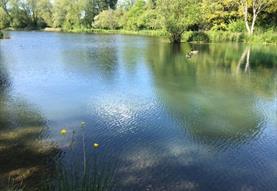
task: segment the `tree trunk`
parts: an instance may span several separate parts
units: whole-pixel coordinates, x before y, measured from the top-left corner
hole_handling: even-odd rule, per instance
[[[247,0],[240,0],[240,2],[243,7],[243,11],[245,24],[247,31],[249,35],[253,35],[256,21],[259,13],[268,5],[271,3],[269,2],[259,0],[261,1],[259,1],[253,0],[252,3],[253,14],[251,23],[251,27],[249,24],[248,19],[248,4]]]
[[[256,12],[254,10],[253,17],[250,31],[250,35],[252,35],[254,33],[254,29],[257,16]]]
[[[8,1],[2,1],[1,4],[0,8],[1,6],[3,10],[9,18],[10,20],[11,18],[11,16],[9,12],[7,4],[8,4]]]
[[[244,19],[246,28],[248,33],[251,34],[251,32],[248,21],[248,5],[246,1],[243,3],[244,15]]]

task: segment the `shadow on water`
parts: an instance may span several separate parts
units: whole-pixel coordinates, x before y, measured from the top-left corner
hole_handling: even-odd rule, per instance
[[[45,139],[43,135],[46,130],[46,121],[37,110],[21,99],[10,97],[9,90],[12,86],[7,71],[1,63],[3,59],[0,54],[0,129],[0,167],[1,165],[0,174],[0,190],[23,188],[27,190],[36,190],[41,183],[43,178],[50,177],[54,169],[52,164],[53,162],[53,158],[58,152],[57,148]]]

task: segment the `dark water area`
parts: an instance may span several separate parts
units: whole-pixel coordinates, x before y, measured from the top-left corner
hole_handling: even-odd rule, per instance
[[[99,185],[97,190],[113,190],[131,191],[141,190],[157,191],[166,190],[173,191],[193,190],[216,191],[231,190],[272,191],[277,189],[277,46],[230,44],[183,44],[179,47],[173,47],[161,39],[135,36],[113,35],[97,35],[35,32],[10,32],[11,40],[0,40],[0,189],[23,186],[28,190],[45,190],[50,184],[59,191],[63,184],[70,185],[79,183],[80,177],[86,176],[91,185]],[[186,54],[192,49],[200,52],[187,58]],[[99,147],[92,146],[98,142]]]

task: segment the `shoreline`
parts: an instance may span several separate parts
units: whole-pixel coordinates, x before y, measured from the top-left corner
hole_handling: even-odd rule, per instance
[[[142,30],[138,31],[120,30],[115,30],[97,29],[77,29],[67,30],[60,28],[45,28],[38,31],[47,32],[56,32],[75,33],[79,33],[98,34],[114,34],[133,35],[149,36],[158,37],[167,37],[167,33],[165,31],[159,30]]]
[[[245,33],[234,32],[224,31],[205,31],[197,32],[191,31],[187,31],[183,33],[182,43],[186,42],[195,43],[226,43],[230,42],[231,43],[254,44],[271,45],[277,45],[277,32],[270,31],[258,34],[251,36]],[[153,37],[168,38],[168,33],[163,30],[143,30],[137,31],[121,30],[93,29],[76,29],[68,30],[60,28],[56,28],[46,27],[48,28],[31,30],[25,29],[17,29],[9,28],[3,31],[32,31],[49,32],[53,32],[62,33],[60,32],[69,33],[76,33],[99,34],[112,34],[131,35],[144,36]],[[1,38],[1,32],[0,34],[0,40]]]
[[[182,43],[186,42],[197,43],[226,43],[230,42],[234,43],[257,44],[261,44],[266,45],[268,44],[273,45],[277,45],[277,32],[266,32],[250,36],[246,33],[239,32],[219,31],[201,31],[197,32],[193,31],[185,31],[182,38]],[[77,33],[100,34],[111,34],[134,35],[143,36],[156,37],[167,38],[168,34],[165,30],[148,30],[132,31],[119,29],[119,30],[95,29],[79,29],[67,30],[60,28],[46,28],[39,31],[50,32],[58,32]]]

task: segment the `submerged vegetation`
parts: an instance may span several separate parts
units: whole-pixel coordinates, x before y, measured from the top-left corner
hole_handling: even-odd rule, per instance
[[[276,43],[277,5],[277,0],[191,0],[187,1],[179,0],[113,0],[109,1],[105,0],[79,0],[75,1],[67,0],[29,0],[25,1],[21,0],[0,0],[0,29],[10,28],[17,29],[42,29],[46,27],[59,28],[64,31],[79,32],[109,32],[113,32],[141,34],[147,34],[142,31],[154,31],[149,33],[158,36],[168,36],[172,42],[180,42],[182,39],[188,41],[203,41],[203,36],[199,36],[200,33],[208,35],[209,39],[205,38],[204,41],[216,42],[221,41],[252,42],[259,42]],[[189,36],[185,33],[194,33],[193,36]]]

